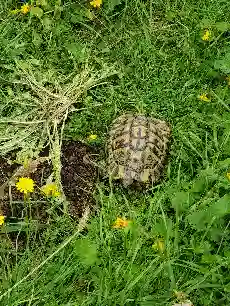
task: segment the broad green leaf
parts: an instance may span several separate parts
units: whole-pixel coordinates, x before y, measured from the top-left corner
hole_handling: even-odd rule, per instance
[[[84,61],[87,57],[87,52],[85,46],[84,46],[80,43],[67,43],[65,46],[66,48],[73,56],[79,63],[84,62]]]
[[[208,237],[211,241],[220,242],[220,241],[223,236],[223,234],[224,228],[221,228],[221,219],[215,219],[215,223],[213,223],[208,233]]]
[[[48,16],[44,16],[42,19],[42,23],[45,29],[47,30],[51,29],[51,28],[53,22]]]
[[[229,74],[230,72],[230,52],[228,52],[223,58],[215,61],[214,63],[214,67],[215,69],[219,69],[221,71],[226,74]]]
[[[55,5],[54,13],[54,17],[56,20],[60,19],[62,11],[62,7],[58,5]]]
[[[210,253],[210,252],[212,249],[211,244],[207,241],[200,242],[200,241],[198,242],[192,246],[194,250],[195,253],[199,254]]]
[[[194,181],[191,189],[191,192],[197,193],[201,193],[204,192],[207,186],[207,179],[204,177],[199,177],[198,179]]]
[[[88,239],[81,239],[83,240],[79,240],[76,242],[75,251],[79,258],[82,263],[86,265],[93,265],[98,260],[97,253],[97,249],[96,245],[92,242],[87,240]]]
[[[74,24],[84,21],[84,16],[80,14],[72,14],[70,20],[70,22]]]
[[[210,215],[211,216],[216,217],[218,218],[230,213],[230,195],[227,194],[222,197],[222,198],[215,202],[209,207],[208,211]]]
[[[203,20],[202,18],[201,24],[201,28],[208,28],[212,26],[213,22],[212,20],[205,18]]]
[[[207,168],[207,169],[200,171],[201,176],[203,177],[207,177],[209,179],[215,179],[217,176],[215,172],[215,169],[211,168]]]
[[[208,224],[214,220],[216,220],[230,213],[230,195],[226,195],[214,202],[208,207],[202,210],[194,212],[188,216],[188,219],[189,223],[195,227],[200,230],[205,229],[207,225]]]
[[[191,214],[187,217],[190,224],[194,226],[197,230],[204,230],[206,227],[205,221],[207,212],[204,210],[202,211],[198,211]]]
[[[218,167],[222,168],[226,168],[230,167],[230,158],[228,158],[224,160],[219,162],[218,165]]]
[[[29,60],[29,63],[33,65],[34,66],[39,66],[41,64],[40,60],[33,58]]]
[[[177,192],[173,198],[172,198],[171,202],[174,209],[179,209],[177,210],[182,211],[186,209],[187,207],[188,209],[189,202],[188,204],[189,198],[189,194],[187,192],[181,191],[183,192]]]
[[[33,41],[32,39],[34,45],[37,47],[38,47],[42,44],[43,40],[41,35],[36,31],[34,29],[33,33],[33,37],[32,35],[33,39]]]
[[[218,259],[216,255],[209,254],[206,254],[202,255],[202,257],[201,262],[207,264],[212,264],[216,262],[217,262]]]
[[[75,8],[74,9],[72,13],[71,11],[70,20],[72,23],[76,23],[81,22],[87,19],[92,20],[94,19],[94,15],[90,10],[79,6],[77,5],[73,7]]]
[[[93,20],[94,18],[94,14],[88,9],[85,10],[85,15],[89,20]]]
[[[173,21],[176,17],[176,13],[172,11],[168,11],[165,15],[166,19],[169,21]]]
[[[37,16],[35,17],[41,18],[43,15],[43,10],[41,8],[37,7],[32,7],[30,11],[30,12],[32,16]]]
[[[110,50],[108,46],[105,42],[101,41],[98,45],[97,48],[103,53],[110,52]]]
[[[224,290],[226,292],[230,294],[230,281],[229,283],[225,285]]]
[[[162,220],[158,220],[160,221],[156,223],[152,230],[152,234],[155,236],[161,236],[166,238],[167,236],[171,237],[175,234],[173,234],[172,225],[172,220],[168,218],[166,220],[160,219]]]
[[[226,22],[217,22],[215,25],[218,30],[222,32],[224,32],[228,30],[230,28],[230,24]]]
[[[37,6],[39,6],[39,5],[44,7],[48,6],[48,0],[37,0],[36,3]]]
[[[109,11],[113,11],[115,7],[116,6],[120,4],[121,2],[121,0],[108,0],[107,3],[108,9]]]
[[[226,176],[224,174],[222,178],[221,176],[218,181],[217,186],[220,188],[224,188],[226,191],[230,189],[230,182]]]

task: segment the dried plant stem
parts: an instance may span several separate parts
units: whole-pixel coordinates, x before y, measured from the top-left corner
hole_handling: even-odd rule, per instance
[[[47,86],[42,75],[43,71],[38,69],[34,70],[32,66],[24,66],[17,62],[16,73],[19,79],[14,82],[18,87],[23,86],[22,90],[17,92],[12,101],[16,106],[17,112],[13,113],[8,117],[0,120],[0,154],[3,155],[15,149],[21,149],[26,156],[26,151],[32,150],[36,151],[38,142],[41,147],[49,140],[54,140],[56,136],[56,127],[60,124],[65,124],[66,116],[71,108],[79,103],[81,97],[90,89],[98,85],[106,83],[105,78],[118,73],[112,68],[104,67],[99,71],[95,71],[86,64],[84,70],[72,72],[68,77],[57,74]]]

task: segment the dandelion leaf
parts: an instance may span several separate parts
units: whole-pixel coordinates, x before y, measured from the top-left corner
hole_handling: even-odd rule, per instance
[[[230,213],[230,195],[226,194],[221,198],[219,200],[215,201],[208,207],[200,211],[193,212],[193,213],[188,216],[188,219],[189,223],[199,230],[205,230],[207,226],[207,224],[209,224],[215,220],[219,219]]]
[[[119,5],[121,2],[121,0],[108,0],[107,4],[108,8],[109,11],[113,11],[117,5]]]
[[[80,239],[82,240],[78,240],[76,245],[75,247],[75,251],[78,257],[82,263],[83,264],[90,266],[95,264],[98,259],[97,254],[97,249],[96,245],[92,242],[86,239]]]
[[[207,181],[205,177],[200,177],[194,181],[191,189],[191,192],[196,193],[200,193],[204,192],[207,186]]]
[[[174,197],[173,197],[171,201],[172,205],[172,207],[175,209],[179,209],[177,210],[182,211],[189,207],[188,206],[189,202],[188,203],[189,198],[189,194],[187,192],[181,191],[183,192],[177,192]]]
[[[230,72],[230,51],[229,51],[220,59],[215,61],[214,64],[214,68],[220,70],[221,72],[225,74],[229,74]]]
[[[43,15],[43,10],[41,8],[37,7],[32,7],[30,11],[30,12],[32,16],[37,16],[35,17],[41,18]]]
[[[230,26],[230,24],[226,22],[217,22],[215,25],[217,29],[218,30],[222,32],[224,32],[228,30],[229,30]]]

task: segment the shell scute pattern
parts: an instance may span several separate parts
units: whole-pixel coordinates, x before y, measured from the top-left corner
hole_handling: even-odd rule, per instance
[[[161,177],[167,153],[169,139],[171,134],[170,126],[165,122],[161,120],[140,115],[136,116],[129,114],[121,116],[114,121],[109,135],[108,144],[108,173],[115,179],[122,179],[124,184],[125,185],[129,185],[136,181],[140,183],[149,182],[156,183]]]

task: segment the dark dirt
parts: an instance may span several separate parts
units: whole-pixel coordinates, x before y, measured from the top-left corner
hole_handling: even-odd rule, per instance
[[[80,142],[70,141],[63,141],[61,162],[62,164],[61,176],[63,189],[64,193],[69,204],[69,214],[75,217],[80,217],[87,206],[94,207],[94,200],[93,196],[97,175],[97,170],[93,163],[87,163],[84,156],[88,156],[92,162],[95,158],[95,149]],[[49,209],[52,205],[52,203],[47,201],[42,195],[38,188],[46,184],[46,180],[52,174],[52,164],[46,161],[38,166],[35,172],[28,175],[35,181],[36,185],[35,192],[31,193],[30,198],[30,213],[33,219],[35,219],[42,223],[48,222],[50,212]],[[4,197],[0,197],[0,213],[11,219],[20,219],[25,217],[28,213],[28,207],[25,207],[22,194],[17,190],[15,186],[6,186]],[[10,165],[8,162],[16,157],[11,155],[6,158],[0,158],[0,186],[8,180],[20,165]],[[58,213],[62,214],[62,207],[59,207]],[[40,155],[44,156],[44,152]]]
[[[97,175],[97,170],[93,163],[86,162],[88,156],[91,161],[95,160],[96,150],[89,146],[85,145],[80,142],[69,141],[64,143],[62,149],[62,159],[61,157],[62,168],[61,173],[63,190],[68,200],[73,205],[70,205],[70,214],[81,216],[85,208],[88,206],[92,207],[94,204],[93,196]]]

